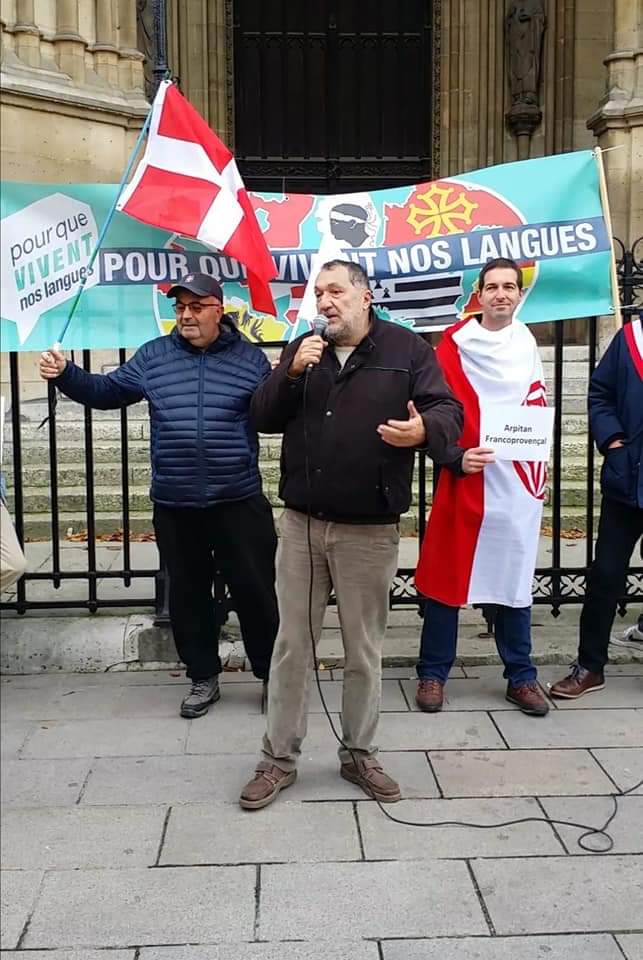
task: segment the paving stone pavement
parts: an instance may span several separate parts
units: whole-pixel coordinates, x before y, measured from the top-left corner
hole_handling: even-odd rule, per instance
[[[174,671],[88,675],[13,676],[2,679],[2,960],[515,960],[643,960],[643,787],[621,798],[610,831],[615,848],[605,855],[579,849],[579,827],[545,822],[545,816],[600,827],[615,808],[612,797],[643,779],[643,675],[639,668],[610,667],[605,691],[571,705],[553,702],[548,718],[527,718],[505,702],[501,671],[488,665],[454,671],[444,713],[428,716],[415,710],[412,671],[403,667],[385,670],[379,741],[382,763],[400,781],[404,800],[385,809],[391,816],[420,823],[455,821],[481,825],[420,826],[395,824],[356,787],[339,778],[336,749],[317,689],[311,698],[309,724],[297,782],[265,811],[245,812],[237,806],[239,790],[255,768],[263,725],[260,685],[243,674],[224,675],[222,700],[204,718],[186,722],[177,715],[186,680]],[[336,721],[341,710],[342,672],[328,670],[323,678],[328,708]],[[542,689],[560,674],[560,667],[541,668]]]

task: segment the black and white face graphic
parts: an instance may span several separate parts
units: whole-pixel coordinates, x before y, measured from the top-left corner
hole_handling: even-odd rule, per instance
[[[366,228],[368,217],[368,213],[365,208],[356,204],[344,203],[332,208],[329,213],[330,230],[335,239],[353,248],[361,247],[369,237]]]
[[[331,196],[321,198],[316,209],[317,228],[322,237],[332,238],[340,248],[376,247],[380,218],[369,194],[365,193],[356,193]]]

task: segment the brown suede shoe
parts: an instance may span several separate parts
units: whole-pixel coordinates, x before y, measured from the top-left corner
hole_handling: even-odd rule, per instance
[[[589,692],[603,689],[605,685],[603,674],[591,672],[575,663],[570,674],[564,679],[552,685],[549,692],[552,697],[566,699],[575,699]]]
[[[536,682],[532,682],[514,686],[508,683],[506,694],[506,699],[520,708],[523,713],[534,716],[545,716],[549,710],[548,704]]]
[[[239,802],[243,809],[259,809],[265,807],[275,800],[280,791],[294,783],[297,775],[297,771],[286,772],[273,765],[266,764],[257,768],[254,778],[246,784],[241,793]]]
[[[433,679],[419,679],[417,687],[415,701],[420,710],[427,712],[437,712],[441,710],[443,705],[443,695],[444,685],[437,680]]]
[[[353,762],[342,763],[340,773],[343,778],[361,787],[368,796],[383,802],[397,802],[402,798],[399,786],[391,777],[386,774],[376,757],[365,757],[361,758],[356,756],[357,765]]]

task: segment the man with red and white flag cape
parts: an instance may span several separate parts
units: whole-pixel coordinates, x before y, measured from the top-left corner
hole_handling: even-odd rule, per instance
[[[440,475],[415,578],[417,589],[427,597],[418,669],[417,705],[426,712],[436,712],[442,708],[443,689],[456,654],[459,607],[468,604],[498,605],[494,635],[508,684],[506,697],[530,715],[544,715],[549,708],[536,682],[536,670],[531,661],[531,589],[537,554],[546,480],[546,463],[496,460],[491,450],[480,446],[480,408],[489,404],[546,406],[543,368],[533,335],[525,325],[513,317],[522,295],[522,273],[515,262],[503,258],[487,262],[480,275],[478,287],[483,316],[469,318],[447,329],[436,352],[449,387],[464,406],[464,427],[458,446],[453,447]]]
[[[233,155],[171,81],[161,82],[152,107],[149,133],[144,153],[132,179],[121,195],[116,208],[140,221],[199,241],[224,253],[246,266],[252,305],[260,312],[277,315],[268,282],[278,274],[240,176]]]

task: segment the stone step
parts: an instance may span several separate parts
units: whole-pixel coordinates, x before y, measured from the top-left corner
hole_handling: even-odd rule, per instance
[[[77,465],[84,470],[85,457],[84,444],[68,442],[68,438],[60,437],[56,447],[58,464],[68,466]],[[121,443],[108,440],[98,440],[94,438],[93,447],[93,455],[95,464],[116,466],[120,468],[121,456]],[[49,445],[32,441],[26,441],[21,444],[22,466],[49,463]],[[129,463],[150,464],[150,445],[149,440],[129,440],[128,447]],[[10,443],[5,445],[5,453],[7,468],[12,461],[13,447]]]
[[[84,483],[86,473],[84,460],[82,454],[75,460],[71,459],[63,462],[59,459],[57,473],[58,490],[62,491],[70,487],[75,487]],[[23,485],[25,491],[37,491],[43,488],[49,489],[50,479],[49,466],[44,466],[41,458],[34,462],[25,460],[22,471]],[[96,459],[94,472],[95,482],[99,487],[121,487],[122,475],[120,460],[114,459],[109,462],[102,462]],[[563,458],[563,479],[584,487],[587,471],[586,457],[565,456]],[[130,462],[128,472],[130,486],[148,486],[151,482],[151,469],[148,457],[140,462]],[[275,459],[266,459],[262,457],[260,464],[261,473],[265,483],[274,486],[278,485],[280,473],[279,462]],[[9,462],[5,471],[9,487],[13,487],[13,468]],[[602,464],[602,457],[596,457],[594,463],[594,476],[598,477]],[[432,469],[429,464],[426,477],[431,481]],[[418,483],[416,473],[415,488]]]
[[[121,442],[120,423],[115,420],[103,420],[93,424],[92,439],[95,461],[99,463],[120,462],[121,454]],[[59,463],[73,463],[84,459],[85,429],[82,423],[71,422],[57,432],[56,449]],[[21,447],[23,462],[40,463],[48,459],[49,440],[46,428],[39,430],[36,421],[21,424]],[[587,447],[587,418],[583,409],[564,415],[562,423],[562,450],[582,455]],[[149,436],[149,421],[130,422],[128,430],[128,448],[131,460],[142,461],[149,458],[150,449]],[[261,435],[260,442],[262,460],[278,460],[281,452],[281,435]],[[7,425],[5,434],[4,461],[9,464],[13,456],[13,447],[11,426]]]
[[[56,423],[79,422],[84,422],[85,409],[83,405],[70,400],[59,394],[55,410]],[[48,414],[48,404],[44,399],[20,404],[21,421],[40,423]],[[128,420],[135,421],[149,420],[148,405],[145,401],[126,407]],[[120,421],[121,412],[120,408],[108,410],[92,410],[92,418],[95,422],[110,421]],[[11,418],[10,408],[7,412],[7,420]]]
[[[84,484],[86,473],[84,460],[74,463],[59,463],[57,471],[57,487],[60,492]],[[37,491],[44,488],[49,489],[50,481],[49,467],[23,464],[22,475],[24,491]],[[122,474],[120,461],[106,463],[101,463],[95,467],[94,474],[96,487],[114,487],[120,489],[122,482]],[[151,469],[148,457],[146,462],[129,464],[128,477],[130,486],[149,486],[151,482]],[[261,471],[264,482],[274,485],[278,484],[280,472],[278,462],[270,461],[261,465]],[[9,465],[5,471],[10,489],[13,485],[13,470]]]
[[[62,488],[59,492],[58,506],[61,512],[85,518],[87,502],[86,490],[84,486]],[[123,500],[121,487],[94,486],[95,509],[99,512],[110,512],[116,516],[121,516]],[[48,490],[26,488],[23,492],[23,511],[28,514],[49,516],[51,511],[51,498]],[[129,507],[132,512],[151,510],[148,486],[132,486],[129,490]],[[264,483],[264,493],[273,505],[282,504],[278,497],[277,484]],[[9,490],[8,500],[10,512],[14,513],[14,502],[11,490]],[[418,503],[418,492],[416,487],[413,497],[412,506],[416,507]],[[431,504],[431,492],[427,490],[427,503]]]
[[[564,358],[565,362],[576,362],[583,361],[587,362],[589,355],[589,347],[586,345],[566,345],[564,347]],[[544,364],[549,363],[554,363],[555,357],[555,348],[553,345],[547,346],[542,345],[538,347],[541,358]]]
[[[25,536],[30,540],[46,540],[51,538],[51,518],[44,514],[26,512],[24,518]],[[110,534],[122,528],[123,522],[120,512],[98,510],[95,514],[95,526],[97,534]],[[87,528],[86,518],[81,512],[64,512],[59,513],[58,533],[63,539],[68,532],[77,533]],[[561,526],[563,530],[577,529],[585,531],[586,513],[584,508],[568,506],[561,511]],[[148,509],[132,511],[130,515],[130,529],[133,534],[152,533],[151,506],[148,501]],[[408,537],[418,536],[418,526],[416,513],[410,512],[401,518],[400,526],[402,535]],[[545,506],[543,523],[551,526],[551,510]],[[598,508],[594,518],[594,531],[596,531],[598,520]],[[280,515],[282,507],[274,507],[276,519]]]
[[[59,510],[63,513],[84,519],[86,515],[86,490],[84,486],[73,486],[59,489]],[[108,486],[96,485],[94,489],[95,511],[111,513],[115,516],[121,516],[123,500],[121,486]],[[48,489],[26,488],[23,492],[23,509],[26,514],[49,516],[51,508],[51,501]],[[572,481],[563,481],[561,488],[561,503],[564,508],[573,507],[583,508],[586,500],[585,484]],[[148,486],[132,486],[129,490],[129,507],[132,512],[143,512],[151,510]],[[279,505],[277,485],[272,483],[264,483],[264,492],[273,505]],[[411,513],[417,507],[419,499],[417,486],[413,491]],[[552,492],[548,487],[544,503],[549,506],[551,502]],[[14,508],[13,497],[10,489],[9,496],[9,506],[12,513]],[[432,501],[430,487],[427,491],[426,501],[428,506]],[[598,484],[595,484],[595,493],[597,500],[599,493]]]
[[[58,464],[72,464],[83,462],[85,457],[84,434],[74,438],[69,435],[69,431],[65,429],[64,434],[59,433],[56,446]],[[47,435],[42,433],[37,437],[22,436],[21,451],[23,463],[38,463],[49,462],[49,447]],[[92,448],[95,462],[120,464],[121,456],[120,434],[112,438],[97,437],[94,431]],[[137,437],[128,439],[128,448],[129,460],[133,462],[150,462],[150,440]],[[261,437],[260,448],[262,461],[279,460],[281,449],[281,437]],[[10,464],[13,456],[13,446],[8,435],[5,439],[4,455],[6,464]]]

